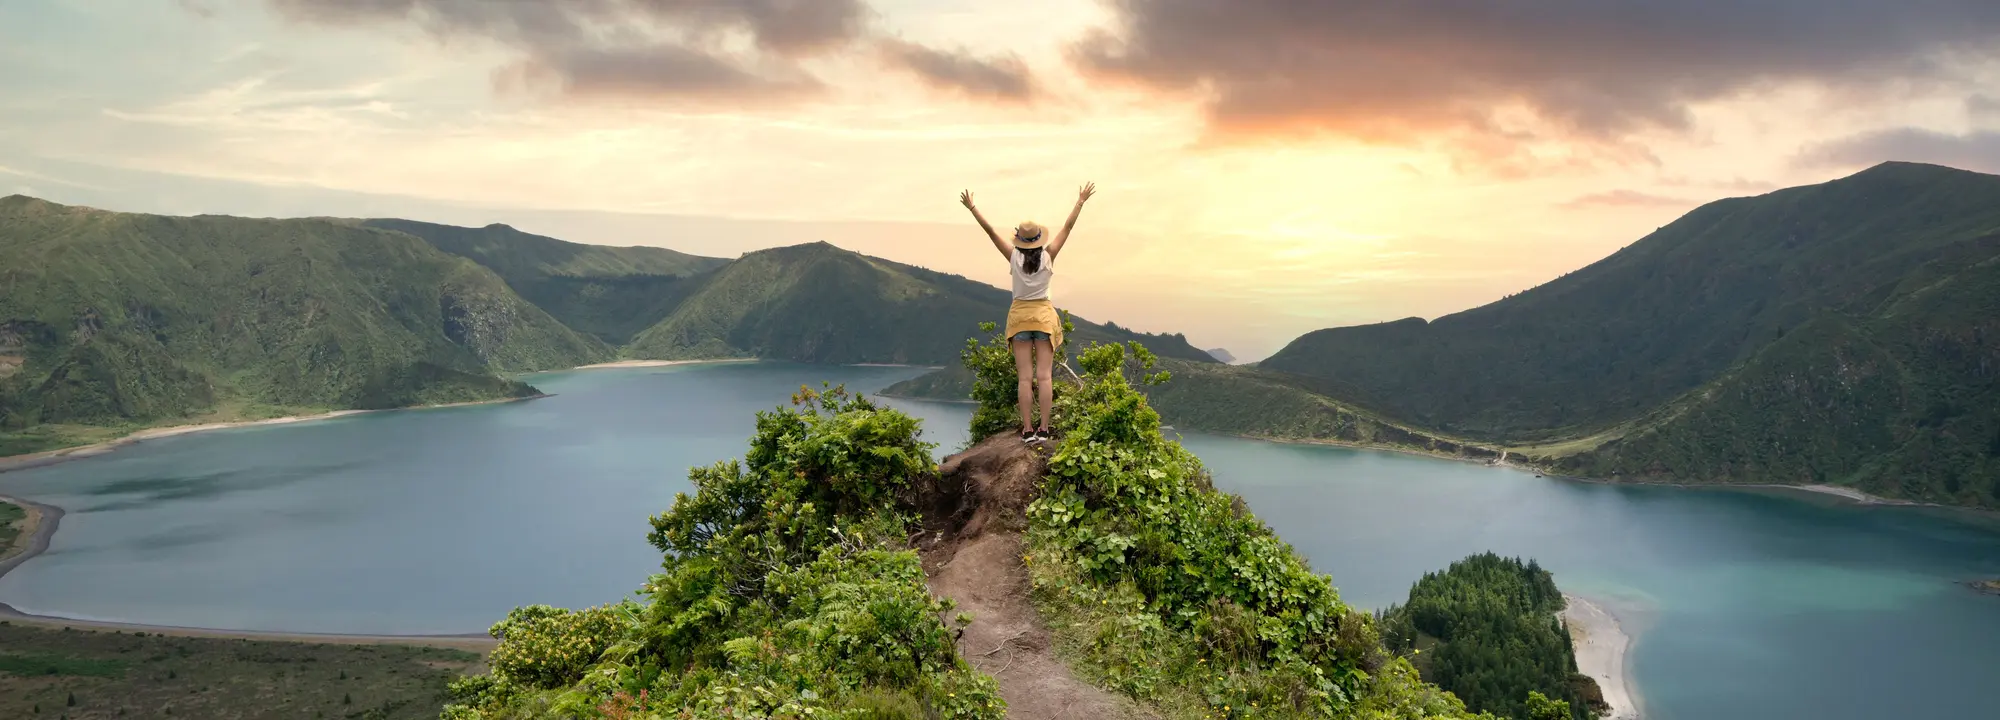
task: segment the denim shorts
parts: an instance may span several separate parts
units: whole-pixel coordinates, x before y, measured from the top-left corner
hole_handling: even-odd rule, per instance
[[[1030,330],[1017,333],[1011,338],[1014,340],[1025,341],[1042,340],[1051,339],[1050,333]]]

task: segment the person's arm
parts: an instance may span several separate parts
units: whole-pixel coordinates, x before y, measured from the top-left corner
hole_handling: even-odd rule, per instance
[[[969,209],[980,226],[1003,257],[1011,259],[1012,255],[1011,250],[1007,243],[1003,242],[994,229],[983,216],[974,204],[972,195],[969,190],[961,193],[961,203]]]
[[[1075,225],[1086,201],[1094,195],[1094,181],[1081,188],[1075,206],[1061,230],[1053,239],[1049,247],[1048,252],[1051,260],[1055,259],[1065,245],[1068,236]]]

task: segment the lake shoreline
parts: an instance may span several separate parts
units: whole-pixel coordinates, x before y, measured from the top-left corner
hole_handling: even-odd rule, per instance
[[[724,358],[720,359],[685,360],[625,360],[572,367],[565,371],[662,367],[696,364],[708,364],[758,362],[757,358]],[[538,371],[530,374],[540,374],[551,371]]]
[[[217,430],[311,422],[364,414],[401,411],[438,409],[519,402],[549,397],[547,393],[532,396],[393,408],[337,410],[307,415],[296,415],[256,420],[165,426],[142,429],[112,440],[89,444],[19,455],[0,457],[0,473],[46,466],[73,460],[99,456],[129,445],[138,444],[144,441]]]
[[[1598,485],[1664,487],[1699,490],[1775,490],[1836,497],[1855,505],[1938,509],[1966,513],[1991,518],[2000,518],[2000,510],[1976,507],[1896,499],[1876,495],[1850,487],[1822,484],[1732,483],[1691,483],[1666,481],[1599,478],[1561,474],[1537,466],[1510,462],[1504,454],[1498,459],[1477,458],[1410,447],[1310,438],[1293,438],[1195,430],[1199,432],[1228,437],[1285,444],[1326,446],[1397,453],[1425,458],[1454,461],[1486,467],[1506,468],[1533,473],[1540,477],[1565,481]]]
[[[0,494],[0,501],[17,506],[25,512],[26,516],[22,522],[21,534],[6,548],[0,548],[0,577],[46,550],[64,512],[61,508]]]
[[[0,601],[0,620],[50,628],[74,628],[79,630],[133,632],[178,636],[333,644],[386,644],[417,645],[483,652],[491,649],[498,641],[484,634],[446,635],[395,635],[312,633],[230,630],[77,619],[23,612]],[[47,551],[64,515],[62,508],[1,494],[0,501],[21,507],[27,513],[22,536],[15,541],[15,546],[23,548],[20,552],[0,557],[0,578]]]
[[[1564,593],[1566,605],[1561,614],[1570,633],[1578,670],[1595,680],[1610,710],[1602,720],[1637,720],[1642,717],[1642,704],[1630,662],[1635,640],[1626,630],[1626,623],[1602,604],[1579,595]]]

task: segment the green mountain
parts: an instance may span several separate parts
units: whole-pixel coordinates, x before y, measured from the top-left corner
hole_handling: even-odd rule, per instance
[[[696,284],[689,277],[726,265],[725,259],[696,256],[655,247],[611,247],[579,244],[520,231],[503,224],[469,228],[396,219],[362,220],[365,225],[419,236],[445,252],[475,261],[500,275],[514,291],[573,329],[593,335],[611,345],[623,345],[639,332],[665,318]]]
[[[1587,441],[1588,449],[1572,454],[1553,452],[1547,462],[1563,472],[1603,477],[1690,482],[1760,482],[1836,484],[1890,497],[2000,509],[2000,233],[1962,247],[1963,254],[1933,262],[1899,281],[1811,319],[1712,382],[1649,415]]]
[[[1006,291],[969,279],[859,254],[821,242],[752,252],[694,280],[699,284],[665,318],[637,335],[623,352],[630,357],[649,359],[748,357],[829,363],[954,364],[967,339],[981,335],[980,322],[1003,322],[1010,295]],[[1069,339],[1107,341],[1142,340],[1165,356],[1214,362],[1179,335],[1150,335],[1076,319],[1077,330]]]
[[[2000,411],[1994,374],[2000,373],[2000,272],[2000,177],[1928,165],[1889,162],[1840,180],[1706,205],[1604,260],[1502,301],[1426,323],[1418,319],[1313,332],[1296,340],[1255,369],[1260,376],[1415,427],[1507,447],[1512,458],[1578,475],[1681,482],[1832,483],[1905,499],[2000,507]]]
[[[45,425],[131,426],[249,406],[311,409],[376,408],[533,395],[534,388],[494,376],[496,372],[570,367],[611,357],[605,344],[574,332],[516,294],[494,273],[405,234],[319,219],[275,220],[212,216],[178,217],[109,212],[16,196],[0,199],[0,432],[0,455],[72,440],[34,430]]]
[[[1966,262],[1965,247],[2000,231],[2000,178],[1925,164],[1888,163],[1837,181],[1707,204],[1597,263],[1499,302],[1426,322],[1420,319],[1317,331],[1295,340],[1259,366],[1295,376],[1297,384],[1419,425],[1495,439],[1525,441],[1601,429],[1646,412],[1713,379],[1821,315],[1878,293],[1934,262]]]

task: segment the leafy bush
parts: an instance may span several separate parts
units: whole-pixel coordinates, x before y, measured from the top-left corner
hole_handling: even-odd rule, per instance
[[[932,470],[929,444],[917,441],[918,421],[835,388],[822,393],[802,388],[790,407],[762,413],[745,459],[692,470],[695,495],[680,494],[671,510],[653,518],[651,542],[665,553],[663,572],[650,577],[637,601],[579,612],[540,607],[520,608],[492,630],[501,640],[490,675],[461,679],[444,717],[453,720],[541,717],[616,718],[1000,718],[1005,713],[994,683],[958,658],[950,630],[939,618],[951,608],[930,594],[916,553],[902,546],[912,518],[897,512],[915,477]]]
[[[1101,684],[1179,716],[1245,717],[1469,718],[1458,699],[1420,681],[1409,664],[1384,653],[1369,616],[1341,603],[1327,576],[1316,574],[1234,497],[1215,491],[1197,458],[1159,432],[1160,420],[1133,382],[1154,386],[1168,380],[1144,346],[1096,345],[1078,355],[1083,372],[1056,397],[1059,436],[1039,498],[1030,504],[1027,561],[1035,599],[1077,668]],[[995,353],[1004,350],[997,337],[986,347],[969,347],[964,360],[975,376],[980,412],[975,415],[974,437],[1011,409],[1013,372]]]

